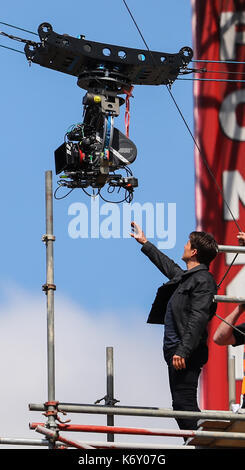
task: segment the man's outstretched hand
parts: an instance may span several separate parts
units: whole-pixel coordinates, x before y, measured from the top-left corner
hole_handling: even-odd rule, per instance
[[[139,225],[132,221],[131,224],[132,229],[132,233],[130,233],[131,236],[136,239],[137,242],[143,245],[143,244],[147,242],[147,240],[144,233]]]

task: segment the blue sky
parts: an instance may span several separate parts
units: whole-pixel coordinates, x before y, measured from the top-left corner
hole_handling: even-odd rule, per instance
[[[2,234],[1,281],[14,281],[32,290],[39,290],[45,275],[45,252],[39,237],[45,232],[44,195],[44,171],[53,170],[53,185],[55,190],[57,178],[55,174],[53,152],[62,143],[64,134],[69,125],[82,120],[82,98],[86,92],[76,85],[76,78],[43,68],[35,64],[30,67],[23,55],[1,48],[1,80],[2,180],[1,184],[3,229]],[[169,252],[170,256],[177,259],[181,257],[183,245],[189,233],[195,226],[193,145],[190,137],[165,87],[135,86],[131,107],[130,137],[136,144],[138,151],[137,159],[131,167],[139,182],[133,202],[146,203],[175,202],[177,211],[177,236],[176,247]],[[90,207],[90,200],[79,189],[63,201],[54,201],[54,229],[57,240],[55,244],[55,278],[58,289],[95,312],[98,307],[122,306],[124,311],[128,304],[147,310],[155,288],[162,280],[162,275],[144,259],[137,244],[132,239],[71,239],[68,234],[68,208],[72,202],[83,202]],[[91,40],[140,48],[144,45],[122,1],[100,1],[84,2],[72,1],[68,8],[65,2],[43,2],[32,7],[32,3],[25,0],[21,4],[12,1],[1,9],[2,21],[36,32],[39,24],[45,21],[50,22],[56,32],[76,36],[81,33]],[[143,5],[141,1],[128,2],[151,50],[175,53],[185,45],[191,46],[191,13],[189,1],[176,1],[169,2],[155,1]],[[175,81],[172,91],[192,127],[192,82]],[[3,31],[31,39],[29,34],[0,25]],[[3,38],[1,44],[23,50],[22,44]],[[124,132],[124,107],[116,124]],[[144,292],[142,297],[142,284],[144,284]],[[125,290],[125,278],[128,284]],[[96,296],[94,290],[97,283]]]
[[[44,296],[41,289],[46,280],[45,251],[41,238],[45,232],[44,175],[46,170],[53,170],[53,186],[55,190],[57,179],[54,166],[54,150],[62,143],[65,132],[71,124],[82,121],[82,99],[86,92],[78,87],[74,77],[43,68],[35,64],[30,67],[24,55],[0,47],[1,65],[1,214],[2,221],[1,240],[2,251],[1,256],[0,284],[2,303],[8,304],[10,293],[15,296],[15,288],[29,295],[40,299],[45,311]],[[123,321],[125,325],[125,336],[136,325],[131,323],[132,314],[137,317],[136,329],[145,322],[157,288],[165,279],[140,251],[140,246],[132,239],[90,239],[72,239],[67,232],[71,217],[67,214],[71,204],[81,202],[90,207],[90,200],[82,191],[76,190],[64,200],[54,201],[54,233],[57,239],[54,245],[56,297],[60,301],[66,298],[66,306],[75,305],[88,313],[90,317],[101,321],[108,312],[113,313],[113,320]],[[170,257],[180,261],[184,246],[189,234],[195,227],[194,174],[194,160],[193,143],[165,87],[135,86],[131,103],[130,137],[137,146],[138,156],[131,168],[140,185],[135,191],[134,202],[145,203],[176,203],[177,217],[176,246],[167,252]],[[44,0],[40,2],[10,0],[2,5],[0,21],[14,25],[36,32],[40,23],[49,22],[57,33],[66,33],[72,36],[83,34],[90,40],[144,49],[144,45],[122,1],[118,0],[100,0],[60,2]],[[175,53],[182,47],[192,45],[190,2],[181,0],[144,2],[128,0],[128,4],[151,50]],[[172,91],[191,128],[193,127],[193,109],[192,82],[177,81],[173,84]],[[36,39],[29,34],[0,25],[0,30],[29,39]],[[18,49],[23,51],[23,44],[0,37],[0,44]],[[115,125],[124,132],[124,107]],[[155,341],[155,330],[148,326],[148,341]],[[162,334],[159,328],[159,349]]]

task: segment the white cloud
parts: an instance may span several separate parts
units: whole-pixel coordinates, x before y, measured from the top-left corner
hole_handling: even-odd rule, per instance
[[[55,296],[55,349],[56,379],[56,399],[61,402],[78,403],[92,403],[106,395],[106,346],[112,346],[114,353],[114,394],[122,406],[153,406],[171,409],[171,403],[166,366],[162,358],[162,327],[146,325],[145,314],[133,313],[125,315],[116,308],[114,312],[100,312],[90,314],[68,299],[63,297],[57,292]],[[44,294],[34,295],[16,286],[5,288],[4,296],[5,300],[0,307],[0,346],[1,350],[0,373],[1,380],[0,395],[0,437],[39,438],[43,437],[29,428],[29,422],[46,422],[46,418],[39,412],[28,411],[28,403],[43,403],[47,401],[46,298]],[[175,421],[167,418],[125,417],[115,416],[115,425],[177,429]],[[117,435],[114,441],[127,442],[141,442],[175,444],[182,444],[182,438],[153,437]],[[61,419],[70,418],[72,424],[106,424],[106,415],[73,414],[64,417],[60,415]],[[105,434],[93,434],[69,433],[69,437],[79,440],[106,440]],[[68,438],[68,432],[63,434]]]

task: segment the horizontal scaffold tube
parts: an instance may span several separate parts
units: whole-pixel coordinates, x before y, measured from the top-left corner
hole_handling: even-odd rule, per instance
[[[179,411],[168,409],[153,407],[133,407],[96,405],[86,404],[80,404],[62,403],[60,402],[57,406],[57,411],[63,412],[74,413],[103,414],[125,415],[130,416],[168,417],[175,418],[185,418],[190,419],[194,418],[201,419],[211,419],[230,420],[234,421],[241,420],[245,420],[245,413],[232,413],[228,411],[203,411],[199,412],[189,411]],[[29,404],[29,411],[46,411],[46,407],[45,404]]]
[[[245,297],[239,297],[224,295],[215,295],[214,297],[214,301],[217,302],[237,303],[245,303]]]
[[[122,449],[126,448],[131,449],[131,448],[136,449],[144,448],[145,449],[181,449],[186,450],[195,449],[195,446],[174,445],[160,444],[139,443],[113,442],[114,443],[99,441],[84,441],[80,443],[85,449],[85,445],[95,448],[101,448]],[[0,437],[0,445],[32,446],[41,446],[48,447],[51,442],[47,439],[38,439],[20,438],[4,437]],[[56,447],[62,446],[62,443],[57,442]],[[75,447],[70,445],[66,444],[66,447]]]
[[[236,246],[222,245],[218,245],[218,251],[220,252],[237,253],[245,253],[245,246]]]
[[[198,437],[219,439],[240,440],[245,440],[245,433],[234,432],[218,431],[210,431],[188,430],[176,430],[156,428],[129,428],[113,426],[81,425],[74,425],[58,424],[58,429],[62,431],[70,431],[100,433],[112,433],[117,434],[138,435],[157,436],[180,437],[184,437],[188,438],[193,437]],[[43,429],[45,425],[42,423],[33,423],[30,425],[31,429],[37,429],[35,430]],[[60,437],[56,438],[62,442],[65,442],[65,439]],[[76,441],[71,441],[68,443],[74,442],[78,443]],[[53,435],[56,433],[52,431]]]
[[[108,449],[106,448],[113,449],[174,449],[187,450],[196,449],[196,446],[188,445],[174,445],[154,443],[123,442],[115,442],[93,441],[82,441],[83,444],[86,444],[91,446],[97,449]]]
[[[48,446],[49,442],[49,440],[45,439],[39,439],[19,438],[14,438],[0,437],[0,445],[16,445],[39,446]]]

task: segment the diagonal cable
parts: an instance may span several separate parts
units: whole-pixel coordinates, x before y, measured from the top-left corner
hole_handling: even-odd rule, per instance
[[[24,52],[17,49],[2,45],[1,43],[0,46],[0,47],[10,50],[17,52],[18,52],[25,55],[25,53]]]
[[[203,155],[201,150],[188,124],[184,116],[173,95],[171,91],[170,86],[166,85],[168,91],[181,117],[198,150],[202,158],[209,173],[216,185],[228,210],[234,221],[239,231],[242,231],[233,214],[227,202],[224,198],[222,190],[217,182],[215,177],[212,171],[209,166],[207,161]],[[126,0],[122,0],[125,5],[143,41],[149,52],[150,52],[149,46],[148,46],[140,29],[133,16],[133,15],[128,6]],[[153,56],[152,57],[154,60]]]
[[[222,197],[223,201],[227,208],[231,216],[237,227],[238,231],[242,231],[231,210],[228,204],[223,195],[222,189],[220,187],[212,171],[197,142],[184,116],[173,95],[171,91],[170,86],[166,85],[166,87],[179,113],[195,145],[198,150],[201,157],[209,173]],[[127,9],[140,35],[145,45],[149,52],[150,52],[149,46],[148,46],[140,29],[133,16],[133,15],[128,6],[126,0],[122,0]],[[227,272],[219,284],[219,288],[221,284],[226,276]],[[236,254],[231,264],[233,264],[235,260],[237,255]],[[155,57],[152,56],[153,62]],[[231,266],[227,269],[229,270]]]
[[[32,34],[38,36],[38,34],[36,33],[23,28],[12,25],[4,22],[0,22],[0,24],[16,29]]]

